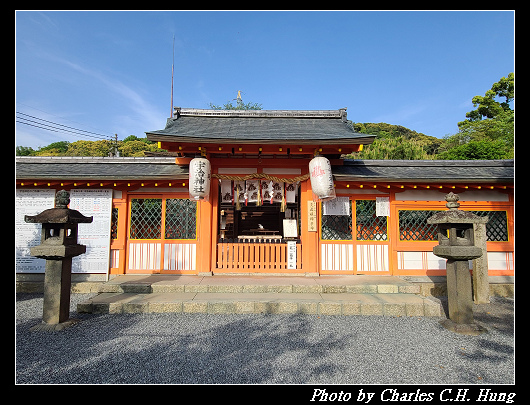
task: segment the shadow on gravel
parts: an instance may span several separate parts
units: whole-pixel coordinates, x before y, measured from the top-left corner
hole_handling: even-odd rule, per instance
[[[39,320],[33,319],[20,323],[17,327],[17,383],[257,383],[273,381],[277,383],[303,383],[311,378],[325,381],[326,377],[341,371],[339,366],[323,359],[326,350],[343,350],[349,338],[335,339],[331,334],[320,334],[320,339],[310,339],[312,326],[300,316],[276,315],[258,317],[250,315],[231,316],[229,320],[221,326],[211,327],[219,320],[219,315],[197,314],[183,314],[177,315],[161,314],[157,316],[157,329],[153,329],[153,318],[146,324],[146,319],[154,315],[91,315],[75,326],[59,333],[31,333],[26,331]],[[191,330],[185,325],[198,317],[204,317],[201,329]],[[281,375],[274,375],[280,369]]]
[[[490,297],[490,304],[485,304],[473,305],[473,315],[475,322],[485,327],[489,330],[495,330],[504,334],[513,335],[514,331],[514,299],[501,297]],[[448,302],[447,297],[438,297],[443,308],[445,317],[449,318]]]
[[[473,309],[474,311],[474,318],[476,322],[491,330],[492,329],[496,330],[504,334],[513,335],[514,333],[514,299],[498,297],[492,297],[489,304],[474,305]]]
[[[491,332],[477,337],[457,335],[443,329],[436,318],[322,317],[295,315],[137,314],[108,315],[78,314],[72,311],[72,317],[81,319],[80,323],[61,332],[45,333],[29,332],[29,328],[39,322],[42,309],[42,295],[17,295],[16,362],[16,383],[263,383],[325,383],[329,381],[379,383],[445,382],[450,383],[508,383],[512,382],[513,346],[513,300],[495,300],[484,306],[475,306],[475,319]]]
[[[467,360],[471,360],[460,367],[457,372],[462,383],[479,383],[485,378],[478,369],[472,366],[487,363],[491,365],[496,365],[508,362],[513,360],[514,355],[513,338],[510,344],[500,343],[492,339],[489,335],[493,334],[497,334],[514,337],[514,298],[490,297],[490,304],[473,305],[473,314],[475,322],[486,328],[489,332],[475,337],[468,337],[460,336],[462,344],[461,347],[455,348],[457,355]],[[447,298],[441,302],[447,315],[448,313],[447,302]],[[441,333],[448,333],[440,326],[439,328]],[[496,383],[504,383],[504,381],[492,381]],[[459,335],[454,334],[454,338],[457,339]]]

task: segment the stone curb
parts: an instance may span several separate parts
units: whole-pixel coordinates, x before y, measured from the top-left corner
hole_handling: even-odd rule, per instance
[[[339,294],[343,293],[364,294],[396,294],[400,293],[413,294],[420,294],[420,285],[413,285],[375,284],[345,285],[341,286],[333,285],[202,285],[198,284],[186,285],[155,283],[151,284],[143,283],[127,283],[117,284],[107,283],[102,285],[99,290],[100,293],[140,293],[144,294],[155,293],[180,293],[184,292],[203,293],[292,293],[296,294],[301,293],[334,293]]]
[[[409,316],[430,316],[439,317],[444,315],[443,310],[440,302],[434,299],[402,294],[396,294],[391,301],[382,294],[359,296],[348,296],[345,300],[286,299],[263,298],[252,300],[234,297],[223,299],[195,299],[191,296],[178,298],[165,297],[158,299],[150,294],[113,294],[105,293],[78,304],[77,309],[79,313],[109,313],[113,314],[126,313],[204,313],[219,314],[238,313],[294,314],[339,315],[371,315],[400,317]]]

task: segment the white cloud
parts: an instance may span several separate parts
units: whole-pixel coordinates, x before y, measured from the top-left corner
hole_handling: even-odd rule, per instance
[[[98,71],[84,67],[66,60],[60,59],[61,62],[78,72],[95,79],[106,87],[108,90],[124,100],[121,101],[125,111],[130,111],[131,113],[113,117],[113,123],[118,127],[113,130],[123,137],[133,134],[141,136],[144,131],[162,128],[165,124],[165,114],[145,99],[139,91],[115,78],[112,78]]]
[[[467,99],[459,104],[458,105],[457,107],[460,109],[469,109],[469,110],[473,109],[473,104],[470,98]]]
[[[428,103],[422,103],[413,105],[403,106],[394,111],[390,112],[386,114],[380,115],[375,118],[374,122],[385,122],[391,124],[398,123],[396,124],[402,125],[403,122],[412,118],[426,111],[429,106]]]

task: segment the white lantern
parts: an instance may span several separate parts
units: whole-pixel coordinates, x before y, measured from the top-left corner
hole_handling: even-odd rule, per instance
[[[316,156],[309,163],[309,169],[312,191],[321,201],[325,201],[333,199],[336,197],[331,168],[331,164],[327,158],[320,156]]]
[[[195,201],[204,200],[208,201],[210,190],[211,168],[210,162],[206,158],[200,157],[191,160],[189,166],[189,193],[190,199]]]

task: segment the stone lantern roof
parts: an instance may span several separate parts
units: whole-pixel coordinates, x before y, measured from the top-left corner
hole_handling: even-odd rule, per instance
[[[34,216],[25,215],[25,221],[29,223],[54,223],[58,224],[67,223],[73,224],[74,223],[91,223],[94,217],[87,217],[81,214],[79,211],[66,208],[52,208],[44,211]]]
[[[48,209],[34,216],[25,216],[25,222],[30,223],[74,224],[81,223],[90,223],[93,221],[93,217],[87,217],[83,215],[78,211],[66,208],[70,201],[69,198],[69,193],[64,190],[57,192],[55,199],[55,208]]]
[[[451,192],[445,196],[445,200],[447,201],[446,206],[450,210],[439,212],[428,218],[427,223],[432,224],[450,223],[459,224],[487,223],[489,219],[488,217],[480,217],[472,213],[473,212],[459,210],[460,202],[458,204],[459,196]]]

